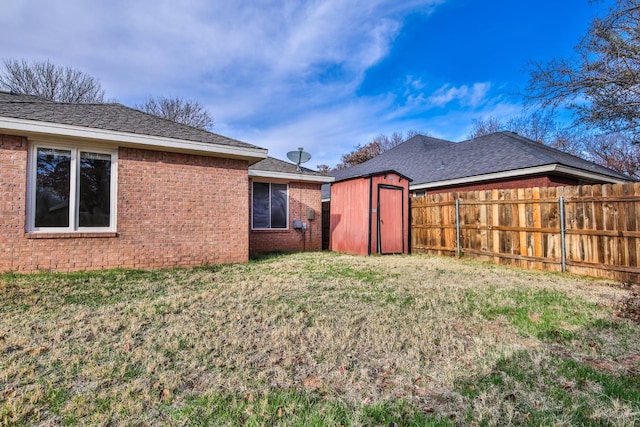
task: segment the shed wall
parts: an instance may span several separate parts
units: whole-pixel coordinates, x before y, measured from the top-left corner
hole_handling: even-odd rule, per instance
[[[394,173],[386,173],[369,177],[359,178],[342,181],[332,184],[331,190],[330,217],[330,247],[332,251],[343,252],[365,255],[378,253],[378,209],[383,208],[378,205],[379,186],[389,186],[401,188],[403,193],[402,202],[402,231],[404,253],[409,253],[409,181]]]
[[[332,251],[352,253],[364,255],[368,255],[369,225],[370,180],[365,178],[359,178],[332,184],[331,192],[330,219],[330,247]]]

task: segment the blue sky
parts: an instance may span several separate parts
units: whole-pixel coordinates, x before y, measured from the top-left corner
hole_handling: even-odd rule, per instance
[[[214,115],[215,132],[267,148],[272,156],[286,160],[286,152],[302,147],[313,155],[308,167],[323,163],[333,166],[357,144],[365,144],[378,134],[415,130],[453,141],[465,140],[474,121],[493,116],[505,120],[521,114],[522,103],[517,94],[526,89],[528,62],[570,55],[594,15],[604,12],[612,1],[564,0],[404,0],[347,1],[343,0],[253,0],[249,2],[221,0],[121,0],[99,1],[73,0],[3,0],[3,11],[0,15],[0,58],[44,60],[82,70],[99,79],[109,99],[131,106],[151,95],[176,96],[199,101]]]

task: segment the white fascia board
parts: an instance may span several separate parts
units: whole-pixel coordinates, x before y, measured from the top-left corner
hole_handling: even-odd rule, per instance
[[[211,143],[191,141],[157,136],[91,128],[86,127],[4,117],[0,117],[0,130],[6,130],[28,135],[46,135],[60,137],[69,137],[87,140],[115,142],[120,145],[167,151],[194,153],[234,158],[263,159],[267,157],[267,150],[262,148],[236,147]]]
[[[259,170],[249,170],[249,177],[268,178],[292,181],[305,181],[310,182],[329,183],[334,181],[336,179],[334,177],[326,176],[318,176],[299,174],[280,172],[267,171]]]
[[[587,171],[581,169],[577,169],[561,165],[557,165],[556,171],[560,173],[566,174],[570,174],[584,179],[600,181],[607,181],[612,184],[622,184],[630,182],[629,180],[625,180],[609,176]]]
[[[557,164],[551,164],[540,166],[500,172],[446,180],[420,184],[410,185],[410,191],[442,187],[480,182],[517,177],[524,177],[537,174],[554,172],[581,178],[586,180],[603,181],[613,184],[620,184],[628,182],[628,181],[596,173]]]

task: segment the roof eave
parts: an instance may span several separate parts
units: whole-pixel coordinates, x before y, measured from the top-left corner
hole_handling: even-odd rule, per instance
[[[338,182],[350,180],[364,178],[369,178],[374,176],[391,174],[392,173],[397,175],[401,178],[406,180],[411,183],[414,180],[402,174],[395,170],[381,170],[383,171],[358,174],[350,176],[343,178],[336,179],[335,182]]]
[[[436,188],[487,181],[546,173],[554,172],[559,174],[575,176],[585,180],[598,181],[602,181],[613,184],[623,184],[631,181],[621,179],[606,175],[567,166],[556,164],[549,164],[540,166],[499,172],[445,180],[419,184],[414,185],[410,185],[410,190],[426,190]]]
[[[267,178],[278,179],[293,181],[302,181],[309,182],[328,183],[332,182],[336,179],[334,177],[326,176],[322,176],[306,175],[302,173],[291,173],[270,171],[260,170],[249,170],[249,177]]]
[[[236,147],[219,144],[193,141],[117,131],[107,130],[55,123],[4,117],[0,117],[0,131],[8,131],[16,134],[28,136],[43,136],[66,137],[105,142],[116,143],[121,146],[176,152],[188,153],[212,156],[248,160],[250,165],[267,157],[267,150],[259,147]]]

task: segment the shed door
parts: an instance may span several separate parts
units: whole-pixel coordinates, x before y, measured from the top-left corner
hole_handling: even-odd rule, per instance
[[[378,249],[379,253],[384,254],[403,253],[404,246],[403,229],[403,189],[399,187],[380,186],[378,192]]]

